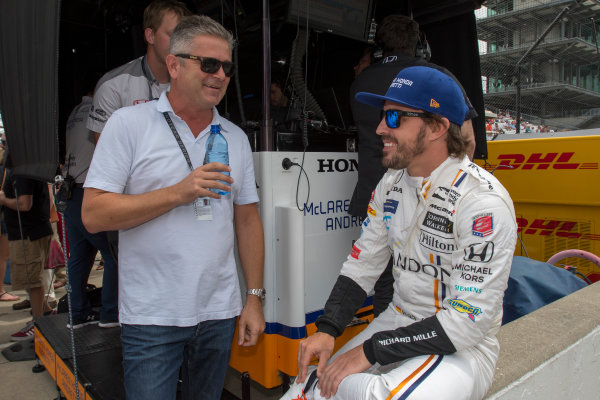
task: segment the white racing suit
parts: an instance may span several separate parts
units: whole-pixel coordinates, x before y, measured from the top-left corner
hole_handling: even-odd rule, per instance
[[[340,384],[335,399],[481,399],[491,384],[499,349],[495,336],[501,324],[503,295],[507,285],[516,239],[516,220],[513,205],[508,193],[495,177],[465,158],[461,160],[450,157],[434,170],[428,179],[410,177],[405,170],[388,170],[373,193],[361,235],[344,265],[317,325],[319,331],[339,336],[374,285],[386,265],[391,254],[393,258],[394,296],[389,308],[335,355],[362,344],[366,357],[374,365],[368,372],[347,376]],[[313,397],[320,399],[317,388]]]

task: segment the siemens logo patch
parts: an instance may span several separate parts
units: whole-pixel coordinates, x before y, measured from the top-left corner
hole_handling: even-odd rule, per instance
[[[428,211],[425,217],[423,222],[423,226],[427,227],[434,230],[445,233],[453,233],[453,222],[448,219],[447,217],[441,216],[432,212]]]
[[[477,294],[480,294],[482,291],[482,289],[470,286],[466,287],[467,286],[455,285],[455,290],[463,292],[473,292]]]

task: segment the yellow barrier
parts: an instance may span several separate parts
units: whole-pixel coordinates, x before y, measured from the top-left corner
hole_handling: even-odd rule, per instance
[[[600,136],[574,136],[522,139],[516,136],[512,139],[488,142],[488,158],[486,162],[476,161],[496,176],[509,192],[514,202],[522,245],[518,240],[515,255],[525,255],[536,260],[545,261],[560,251],[570,249],[579,249],[600,255],[600,235],[597,230],[600,225],[600,172],[598,168],[598,149],[600,149]],[[573,266],[593,281],[600,280],[600,269],[594,264],[581,258],[567,258],[560,263]]]

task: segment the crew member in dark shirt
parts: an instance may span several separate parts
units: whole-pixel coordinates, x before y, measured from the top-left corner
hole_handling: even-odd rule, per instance
[[[41,316],[45,312],[51,312],[50,308],[44,299],[44,288],[42,283],[41,276],[48,257],[50,241],[53,233],[49,218],[50,207],[48,188],[46,183],[36,180],[18,177],[6,179],[4,191],[0,191],[0,205],[4,206],[5,219],[8,233],[9,247],[11,263],[11,279],[13,290],[24,289],[29,293],[30,297],[33,318]],[[32,340],[34,333],[33,321],[30,321],[22,330],[11,335],[11,340],[16,341]]]

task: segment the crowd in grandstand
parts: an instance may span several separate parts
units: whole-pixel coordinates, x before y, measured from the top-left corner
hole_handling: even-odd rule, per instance
[[[499,112],[495,118],[486,118],[486,133],[489,140],[499,134],[516,134],[516,119],[508,112]],[[520,133],[539,133],[554,132],[555,130],[545,125],[535,124],[522,119],[520,125]]]

